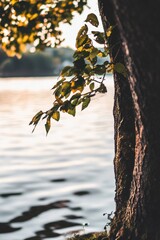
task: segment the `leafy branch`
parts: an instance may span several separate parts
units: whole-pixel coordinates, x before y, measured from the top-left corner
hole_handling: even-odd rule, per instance
[[[106,33],[101,32],[97,31],[89,31],[88,25],[90,24],[96,28],[99,26],[99,22],[97,16],[92,13],[87,16],[86,23],[82,26],[77,35],[76,42],[76,49],[73,56],[74,60],[73,62],[73,66],[68,66],[64,67],[60,74],[58,81],[52,88],[54,97],[53,107],[45,112],[41,111],[35,115],[30,123],[32,125],[34,125],[34,130],[41,118],[42,119],[46,119],[45,128],[47,133],[49,132],[51,125],[51,119],[58,121],[62,112],[75,116],[76,112],[77,106],[81,105],[81,110],[87,108],[90,103],[92,98],[98,93],[106,93],[107,89],[104,83],[105,77],[107,72],[110,73],[114,70],[121,74],[125,75],[126,73],[125,67],[120,63],[115,64],[106,59],[109,55],[108,41],[110,36],[112,32],[111,26]],[[98,43],[100,48],[96,47]]]

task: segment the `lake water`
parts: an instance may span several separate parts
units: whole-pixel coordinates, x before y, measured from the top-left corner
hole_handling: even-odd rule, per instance
[[[108,93],[97,95],[92,101],[86,110],[78,112],[75,118],[64,113],[60,122],[52,121],[52,128],[47,137],[46,136],[43,122],[38,126],[32,135],[32,128],[28,124],[35,113],[40,110],[47,110],[52,104],[52,93],[50,90],[54,84],[55,78],[0,79],[0,112],[1,116],[0,121],[0,134],[1,138],[0,147],[0,240],[17,240],[66,239],[66,236],[70,236],[72,231],[77,231],[82,230],[86,232],[97,231],[102,231],[106,222],[106,217],[102,216],[104,212],[109,213],[114,210],[114,185],[113,162],[114,151],[113,140],[114,139],[112,110],[113,106],[113,84],[112,79],[109,75],[106,82]],[[82,228],[84,223],[89,223],[89,227]]]

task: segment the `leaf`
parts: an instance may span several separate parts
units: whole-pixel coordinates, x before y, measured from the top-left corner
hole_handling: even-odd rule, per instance
[[[73,106],[74,106],[78,105],[79,98],[81,97],[81,93],[76,93],[78,94],[74,94],[71,98],[70,101]]]
[[[54,93],[56,98],[61,94],[62,86],[58,86],[60,87],[57,87],[53,93],[53,95]]]
[[[83,91],[85,83],[85,79],[83,77],[79,76],[80,77],[76,80],[78,81],[73,81],[72,84],[72,91],[73,93],[79,90],[81,93]]]
[[[86,20],[84,21],[87,22],[88,22],[92,24],[93,26],[98,27],[99,26],[99,22],[97,16],[94,14],[92,13],[88,15]]]
[[[95,57],[91,59],[90,60],[93,66],[94,65],[97,63],[97,57]]]
[[[90,53],[89,52],[84,50],[85,51],[75,51],[75,52],[73,56],[74,59],[77,60],[81,58],[87,58],[85,57],[89,56]]]
[[[67,79],[63,78],[57,82],[51,89],[52,90],[56,88],[65,80]]]
[[[46,133],[47,135],[49,131],[51,126],[51,122],[50,118],[47,118],[46,124],[45,125]]]
[[[103,53],[105,52],[98,51],[100,52],[96,55],[101,58],[103,57],[105,57],[107,56]]]
[[[71,104],[74,106],[76,106],[78,103],[79,98],[75,98],[77,99],[72,100]]]
[[[62,77],[68,77],[73,75],[73,67],[69,66],[65,66],[67,67],[64,67],[60,74]]]
[[[102,93],[106,93],[107,92],[107,88],[106,87],[102,82],[99,88],[98,92]]]
[[[60,113],[61,112],[57,111],[53,113],[52,118],[57,121],[59,121],[60,117]]]
[[[60,111],[67,112],[69,108],[70,104],[70,103],[67,99],[63,104],[60,109]]]
[[[111,36],[113,28],[111,25],[107,30],[106,33],[107,38],[109,38]]]
[[[83,100],[82,106],[82,110],[83,110],[88,107],[88,106],[90,102],[90,97],[85,97]]]
[[[93,48],[93,49],[90,54],[89,57],[91,60],[93,59],[98,55],[99,51],[97,48]]]
[[[65,96],[70,93],[71,89],[71,83],[69,82],[64,82],[62,85],[61,95],[64,97]]]
[[[87,75],[87,76],[92,73],[93,68],[91,68],[91,65],[87,64],[85,68],[85,72]]]
[[[93,36],[94,34],[95,39],[94,39],[97,43],[102,44],[106,43],[105,42],[104,33],[102,32],[96,31],[92,31]]]
[[[127,77],[127,71],[125,67],[122,63],[116,63],[114,66],[114,70],[118,73],[122,74],[124,77]]]
[[[77,35],[76,40],[76,48],[77,48],[83,44],[81,43],[79,42],[82,41],[82,42],[86,40],[86,36],[88,38],[86,34],[87,34],[88,30],[88,28],[86,24],[85,25],[81,27]],[[84,36],[84,40],[83,38]]]
[[[94,69],[95,74],[100,75],[102,75],[106,73],[106,69],[104,65],[96,65],[96,67]]]
[[[77,93],[73,95],[70,100],[72,101],[73,100],[78,98],[78,100],[81,96],[81,93]]]
[[[71,109],[68,109],[67,113],[73,116],[77,115],[76,114],[76,112],[75,108]]]
[[[76,39],[76,48],[78,48],[78,49],[86,43],[88,39],[88,37],[85,33],[85,35],[83,35]]]
[[[94,85],[95,86],[94,82],[89,85],[91,86],[89,86],[91,91],[95,90],[94,89]]]
[[[42,110],[41,112],[40,110],[32,119],[30,123],[29,124],[29,125],[33,124],[37,124],[43,114]]]
[[[114,68],[114,64],[110,63],[107,65],[107,69],[106,69],[108,73],[113,73]]]
[[[88,27],[85,23],[85,25],[81,27],[77,35],[77,39],[78,38],[82,35],[85,35],[88,31]]]
[[[79,70],[83,70],[85,67],[86,66],[84,58],[78,58],[80,59],[76,60],[73,62],[76,69],[77,68]]]

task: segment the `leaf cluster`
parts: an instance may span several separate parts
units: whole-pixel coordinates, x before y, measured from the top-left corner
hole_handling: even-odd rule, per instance
[[[88,25],[98,28],[99,24],[98,17],[92,13],[87,16],[86,23],[82,26],[77,35],[76,42],[76,49],[73,55],[74,60],[73,62],[73,66],[68,66],[64,67],[60,74],[59,78],[56,84],[52,87],[54,98],[53,107],[45,112],[41,111],[35,115],[30,123],[34,125],[34,129],[41,118],[46,119],[45,128],[47,133],[49,132],[51,125],[51,119],[58,121],[62,112],[75,116],[76,112],[78,106],[81,106],[81,110],[87,108],[90,103],[92,98],[98,93],[106,93],[107,89],[104,83],[106,73],[112,72],[113,70],[117,72],[126,76],[126,72],[125,68],[123,64],[119,63],[114,64],[113,62],[108,61],[109,49],[107,44],[109,39],[111,35],[112,28],[109,28],[106,34],[102,32],[89,30]],[[98,59],[104,59],[100,65]],[[100,48],[96,46],[99,44]]]
[[[107,71],[109,72],[112,65],[107,59],[108,54],[108,50],[106,46],[106,39],[104,33],[97,31],[89,31],[88,25],[90,24],[94,27],[99,27],[99,22],[95,14],[91,13],[88,16],[85,22],[84,26],[82,26],[77,35],[76,42],[76,49],[73,56],[74,60],[73,62],[73,66],[68,66],[64,67],[60,74],[59,78],[56,84],[52,87],[54,98],[53,107],[45,112],[40,111],[39,113],[34,116],[30,124],[33,124],[35,128],[37,124],[41,118],[46,120],[45,126],[47,134],[49,132],[51,125],[51,119],[59,121],[61,113],[67,113],[73,116],[77,115],[76,114],[77,106],[81,106],[81,110],[87,108],[90,103],[92,98],[98,93],[106,93],[107,91],[106,87],[104,83],[105,77]],[[104,59],[103,63],[99,64],[100,57]],[[96,43],[100,44],[100,48],[96,47],[95,44]]]

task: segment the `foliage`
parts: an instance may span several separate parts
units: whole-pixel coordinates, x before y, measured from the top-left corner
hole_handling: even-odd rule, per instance
[[[71,0],[11,0],[2,0],[0,3],[0,41],[2,45],[2,48],[6,51],[9,56],[16,56],[20,57],[22,53],[25,49],[27,44],[32,44],[32,42],[37,49],[43,49],[44,47],[55,46],[59,45],[62,41],[61,36],[60,24],[64,23],[68,23],[70,24],[75,12],[81,13],[87,3],[87,0],[79,0],[77,1]]]
[[[113,27],[109,27],[108,31],[104,33],[97,30],[99,23],[97,16],[91,12],[87,17],[84,26],[82,26],[77,35],[76,44],[76,50],[73,56],[73,66],[67,66],[62,70],[57,83],[53,87],[54,100],[53,105],[50,109],[44,112],[40,111],[35,115],[30,123],[34,125],[34,130],[40,119],[46,119],[45,128],[47,133],[49,132],[51,125],[51,118],[59,122],[61,112],[65,112],[75,117],[77,106],[81,105],[81,109],[83,110],[88,107],[92,98],[98,93],[106,93],[107,91],[104,81],[106,72],[111,73],[113,70],[126,76],[126,71],[124,66],[120,63],[111,62],[106,58],[109,54],[108,41],[111,35]],[[0,4],[0,40],[2,44],[2,47],[8,55],[13,56],[17,55],[19,57],[24,50],[27,44],[33,43],[36,49],[42,49],[47,46],[56,46],[60,44],[62,40],[61,38],[60,23],[70,23],[73,17],[75,12],[81,13],[87,3],[87,0],[80,0],[76,1],[72,0],[65,0],[61,1],[55,0],[23,0],[19,1],[15,0],[2,0]],[[98,49],[97,44],[102,47]],[[105,59],[100,62],[99,59]],[[92,24],[93,30],[90,29]]]
[[[81,109],[83,110],[88,107],[92,98],[98,93],[106,93],[107,89],[104,83],[106,72],[110,73],[117,68],[118,70],[117,72],[124,75],[126,74],[124,66],[120,63],[116,66],[113,62],[109,62],[106,58],[109,54],[109,50],[107,47],[107,43],[111,34],[106,33],[106,35],[102,32],[89,30],[88,25],[90,24],[95,27],[99,26],[98,20],[95,14],[92,13],[88,15],[86,21],[86,25],[82,26],[77,35],[76,44],[76,50],[73,56],[74,60],[73,62],[73,66],[67,66],[62,70],[58,80],[56,84],[52,87],[54,98],[53,107],[46,111],[45,112],[41,111],[35,115],[30,123],[34,125],[34,130],[38,123],[41,118],[46,119],[45,128],[47,133],[49,132],[51,125],[51,119],[59,121],[61,112],[65,112],[75,117],[77,106],[81,105]],[[102,64],[97,63],[99,58],[105,58]],[[95,43],[101,45],[101,50],[95,46]]]

